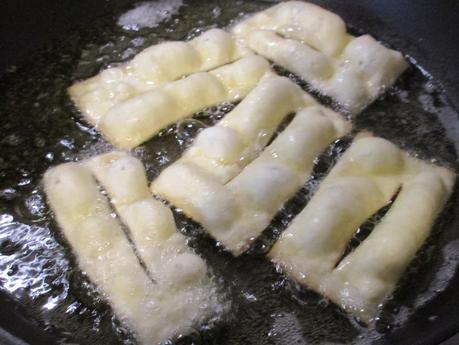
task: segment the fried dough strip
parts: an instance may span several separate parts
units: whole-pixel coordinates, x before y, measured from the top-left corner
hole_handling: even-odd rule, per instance
[[[233,29],[234,34],[243,38],[248,46],[256,52],[299,76],[320,92],[334,99],[350,112],[355,114],[360,112],[393,85],[395,81],[408,66],[401,53],[387,48],[370,36],[366,35],[355,37],[347,33],[345,24],[339,16],[316,5],[298,1],[289,1],[274,6],[258,13],[236,25]]]
[[[210,70],[234,61],[248,54],[248,50],[228,33],[220,29],[212,29],[187,42],[175,41],[163,42],[147,48],[138,54],[129,62],[123,66],[109,68],[102,71],[97,75],[89,79],[77,82],[70,87],[68,91],[75,104],[81,111],[87,120],[93,125],[97,125],[99,121],[111,108],[120,103],[163,84],[193,73]]]
[[[281,265],[288,274],[301,283],[323,294],[367,323],[371,322],[377,314],[379,306],[393,290],[405,268],[409,264],[429,233],[433,223],[450,194],[455,176],[449,170],[426,163],[410,156],[388,141],[380,138],[360,136],[350,147],[322,183],[309,203],[282,235],[269,254],[273,261]],[[401,191],[390,210],[369,236],[355,251],[344,258],[336,268],[347,244],[360,225],[390,201],[401,186]]]

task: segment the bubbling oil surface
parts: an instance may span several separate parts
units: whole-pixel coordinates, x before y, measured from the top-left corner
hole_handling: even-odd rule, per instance
[[[0,80],[1,146],[0,155],[0,289],[25,308],[28,316],[40,325],[60,343],[97,344],[131,344],[136,343],[102,300],[93,286],[79,270],[68,246],[54,223],[41,186],[41,176],[48,167],[65,162],[83,159],[113,149],[95,131],[83,121],[67,96],[66,90],[74,81],[92,76],[101,69],[127,61],[144,48],[161,41],[189,39],[212,27],[222,27],[245,14],[265,8],[270,4],[261,2],[231,2],[216,0],[208,2],[185,2],[178,12],[157,27],[126,30],[116,25],[119,14],[100,19],[93,28],[77,31],[67,36],[65,42],[59,42],[39,52],[24,65],[10,69]],[[447,287],[459,260],[459,241],[448,226],[456,220],[457,204],[453,198],[429,239],[409,269],[374,329],[368,330],[361,327],[337,307],[284,277],[264,256],[275,240],[307,202],[319,183],[349,144],[350,137],[336,141],[316,162],[314,172],[305,186],[286,204],[263,234],[244,255],[235,259],[205,234],[199,226],[183,216],[180,210],[174,210],[179,229],[190,238],[189,244],[207,261],[213,274],[231,300],[231,309],[217,325],[208,325],[176,340],[176,344],[369,344],[383,337],[386,332],[401,325],[409,315]],[[356,130],[367,129],[390,140],[420,157],[456,169],[456,155],[454,145],[442,123],[458,123],[457,114],[447,103],[439,85],[414,64],[391,91],[355,119]],[[193,117],[163,130],[160,134],[133,151],[145,163],[150,181],[177,159],[201,129],[215,123],[233,108],[234,104],[225,104],[201,111]],[[377,216],[361,228],[351,244],[357,245],[377,220]]]

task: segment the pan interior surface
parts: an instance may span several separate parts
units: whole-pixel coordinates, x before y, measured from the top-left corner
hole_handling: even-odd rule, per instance
[[[32,331],[24,332],[0,318],[1,325],[31,344],[69,343],[90,344],[135,344],[134,339],[115,317],[107,304],[103,302],[94,287],[79,270],[67,244],[60,234],[48,208],[41,184],[41,177],[49,166],[85,158],[113,149],[81,117],[67,95],[67,89],[74,81],[90,77],[103,68],[123,63],[148,46],[166,40],[182,40],[191,38],[212,27],[225,27],[246,14],[272,6],[270,2],[233,2],[213,0],[176,2],[175,8],[166,10],[163,20],[153,27],[123,27],[118,24],[119,17],[133,6],[128,6],[115,14],[100,18],[89,28],[81,28],[39,51],[22,64],[9,70],[0,78],[0,113],[2,118],[0,144],[0,273],[1,304],[19,315]],[[347,147],[351,139],[347,137],[334,143],[316,162],[313,175],[301,191],[285,205],[262,235],[243,256],[234,258],[206,235],[199,226],[174,210],[179,229],[190,238],[189,244],[206,260],[221,289],[230,310],[221,320],[174,340],[174,344],[405,344],[419,340],[408,325],[411,319],[433,325],[441,318],[432,306],[442,303],[441,295],[459,283],[455,273],[459,258],[459,237],[457,233],[459,208],[457,188],[428,240],[410,266],[374,328],[367,329],[320,296],[295,284],[278,271],[265,257],[275,240],[308,201],[311,193]],[[354,120],[355,131],[366,129],[393,142],[419,157],[456,170],[457,156],[459,116],[447,100],[442,86],[412,59],[412,65],[392,89]],[[151,181],[189,146],[200,129],[215,123],[233,108],[235,104],[224,104],[203,111],[166,129],[133,152],[146,166]],[[363,225],[349,245],[354,247],[367,236],[380,214]],[[279,73],[287,75],[309,90],[308,86],[292,75],[278,68]],[[349,28],[353,33],[366,33],[367,28],[358,26]],[[334,106],[328,100],[316,95],[325,105]],[[33,336],[33,329],[44,330],[44,334]],[[390,36],[376,38],[390,44]],[[394,46],[403,52],[404,46]]]

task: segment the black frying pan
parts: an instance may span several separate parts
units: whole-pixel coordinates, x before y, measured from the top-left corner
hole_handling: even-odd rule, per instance
[[[0,212],[10,214],[38,229],[36,235],[40,239],[52,238],[49,246],[55,249],[30,254],[51,263],[39,267],[44,273],[55,267],[57,280],[45,282],[51,289],[32,298],[22,298],[20,294],[4,288],[0,289],[0,344],[55,344],[61,339],[83,344],[116,344],[123,338],[123,329],[116,334],[110,309],[103,303],[95,303],[87,283],[80,277],[62,238],[55,232],[41,234],[39,228],[44,225],[54,228],[45,208],[23,208],[23,197],[41,198],[41,191],[36,189],[40,176],[48,166],[73,158],[77,151],[85,149],[84,144],[100,145],[102,141],[80,122],[65,93],[65,89],[74,79],[96,74],[97,68],[83,70],[78,65],[82,49],[105,44],[106,37],[117,38],[122,34],[113,27],[113,14],[119,13],[130,6],[128,1],[53,0],[43,1],[10,0],[0,4],[0,42],[3,49],[0,58],[0,71],[7,71],[0,79],[0,112],[1,116],[0,159]],[[196,226],[178,216],[179,225],[194,238],[192,245],[211,262],[213,268],[231,288],[236,316],[214,328],[181,340],[180,344],[291,344],[295,341],[346,343],[359,340],[359,333],[370,344],[438,344],[459,331],[459,274],[454,276],[438,288],[439,292],[418,308],[410,309],[429,289],[429,284],[443,265],[443,248],[458,237],[458,196],[457,189],[446,211],[430,239],[402,282],[392,306],[385,313],[387,320],[370,332],[363,331],[334,306],[316,303],[320,298],[305,290],[297,291],[274,270],[257,247],[239,260],[217,250],[212,241],[193,232]],[[351,1],[314,1],[341,15],[354,31],[367,32],[407,54],[434,77],[434,83],[428,84],[434,101],[429,112],[410,106],[400,107],[390,95],[365,111],[355,125],[369,128],[409,149],[419,149],[424,158],[436,158],[456,169],[459,140],[459,118],[445,103],[443,89],[453,108],[459,109],[459,60],[458,29],[459,4],[455,1],[396,1],[355,0]],[[203,19],[205,23],[226,23],[242,9],[266,8],[267,3],[232,3],[217,0],[209,2],[189,1],[185,20],[175,26],[177,33],[165,34],[164,25],[153,31],[165,38],[184,38],[196,20]],[[415,95],[424,93],[413,89],[425,87],[427,78],[419,69],[412,68],[397,85],[399,91],[407,90]],[[0,237],[0,254],[8,258],[21,252],[20,240]],[[64,307],[55,307],[51,317],[36,308],[63,291],[67,293]],[[22,270],[11,261],[7,266],[1,264],[0,285]],[[416,132],[399,125],[396,121],[401,114],[412,120],[412,126],[418,125],[417,115],[421,118],[424,130]],[[170,145],[154,138],[144,149],[147,161],[156,148]],[[224,18],[213,19],[209,13],[215,2],[223,8]],[[49,253],[59,253],[70,260],[66,263],[57,263]],[[453,261],[457,259],[459,248],[452,246],[449,257]],[[398,310],[410,310],[408,319],[402,322]],[[161,167],[152,163],[149,175],[154,176]],[[280,335],[268,334],[276,322],[282,326],[276,330]],[[73,302],[77,312],[71,314],[67,309]],[[300,327],[294,323],[289,315],[295,315],[300,322]],[[108,58],[100,62],[99,68],[112,61]],[[40,91],[50,91],[51,95],[40,96]],[[99,321],[98,331],[90,330]],[[257,299],[245,298],[252,293]],[[169,154],[178,155],[180,148]],[[0,236],[7,231],[1,226]],[[268,288],[278,284],[274,292]]]

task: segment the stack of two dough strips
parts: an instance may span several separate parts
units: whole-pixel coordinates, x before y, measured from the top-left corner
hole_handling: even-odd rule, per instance
[[[70,88],[70,94],[87,119],[113,144],[121,148],[132,148],[149,139],[163,128],[204,108],[223,102],[242,101],[215,126],[204,129],[180,159],[164,170],[151,186],[152,193],[179,207],[235,255],[241,254],[268,225],[276,213],[308,180],[315,160],[331,143],[351,130],[351,124],[340,115],[321,105],[289,79],[275,75],[264,58],[253,54],[252,50],[299,75],[315,89],[333,98],[351,113],[358,113],[390,86],[407,65],[400,53],[386,48],[369,36],[351,37],[339,17],[314,5],[300,2],[286,2],[257,14],[234,27],[233,36],[219,29],[213,29],[188,42],[167,42],[148,48],[124,66],[107,70]],[[292,277],[325,295],[366,322],[373,320],[380,305],[393,290],[400,276],[423,242],[452,190],[454,175],[449,171],[415,159],[385,140],[361,134],[322,183],[310,202],[295,219],[268,255]],[[45,176],[47,194],[57,220],[76,255],[80,266],[108,300],[116,313],[143,343],[155,343],[168,338],[210,317],[219,308],[214,286],[207,275],[205,263],[186,246],[184,239],[176,230],[170,210],[150,196],[142,163],[124,153],[115,152],[78,163],[71,163],[51,169]],[[388,202],[402,188],[388,213],[363,243],[344,259],[340,259],[345,246],[359,226]],[[276,138],[276,128],[293,112],[295,118]],[[100,190],[101,185],[107,191],[111,204]],[[113,219],[110,205],[119,217]]]

